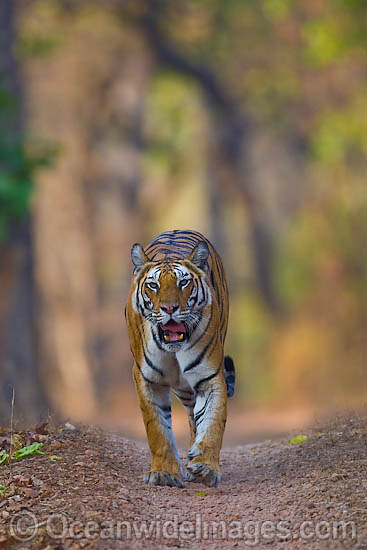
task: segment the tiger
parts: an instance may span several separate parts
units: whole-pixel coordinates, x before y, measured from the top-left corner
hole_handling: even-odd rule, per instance
[[[130,348],[134,359],[133,376],[143,418],[152,459],[150,469],[144,476],[144,481],[149,484],[183,488],[185,481],[198,481],[210,487],[216,487],[221,479],[219,460],[227,414],[227,397],[233,396],[235,383],[235,369],[232,359],[224,354],[224,346],[227,330],[229,309],[228,290],[222,260],[209,240],[197,231],[189,230],[173,230],[159,234],[145,249],[139,242],[133,245],[131,251],[133,274],[125,312]],[[188,412],[190,432],[190,442],[185,473],[178,454],[171,423],[171,389]]]

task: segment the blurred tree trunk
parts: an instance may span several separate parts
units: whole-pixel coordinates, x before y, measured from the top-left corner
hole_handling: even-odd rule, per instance
[[[209,233],[209,237],[212,241],[224,261],[224,264],[227,264],[226,257],[226,234],[223,217],[223,204],[225,197],[221,185],[220,177],[218,177],[217,168],[213,158],[213,155],[208,152],[206,191],[208,198],[208,211]]]
[[[75,56],[75,38],[72,32],[72,20],[62,21],[65,43],[62,48],[41,61],[34,60],[28,69],[27,80],[30,103],[30,123],[34,132],[50,143],[57,144],[60,148],[53,170],[44,171],[38,175],[34,210],[35,216],[36,272],[40,309],[38,319],[40,334],[40,350],[45,372],[50,401],[60,414],[83,420],[90,419],[96,408],[94,375],[95,365],[93,349],[93,326],[96,314],[97,291],[89,208],[84,179],[88,161],[86,153],[87,108],[90,95],[89,84],[86,73],[85,60],[82,55]]]
[[[59,411],[76,418],[94,420],[97,415],[103,415],[104,403],[121,407],[121,393],[131,388],[131,357],[124,323],[124,311],[130,280],[131,269],[130,250],[133,243],[144,237],[145,218],[141,195],[142,182],[141,161],[143,146],[143,125],[147,82],[150,76],[150,56],[139,34],[112,22],[101,15],[98,29],[80,13],[68,10],[69,6],[57,22],[64,37],[62,48],[45,60],[32,62],[29,77],[33,128],[50,142],[60,144],[59,158],[54,170],[39,175],[35,209],[37,264],[37,280],[42,309],[40,313],[42,356],[47,368],[51,399]]]
[[[31,423],[39,420],[47,411],[47,404],[39,370],[39,357],[35,321],[37,317],[37,309],[34,276],[32,227],[31,215],[29,216],[14,228],[8,241],[0,248],[0,371],[1,378],[0,397],[0,423],[6,425],[10,422],[12,394],[14,390],[15,398],[14,418]],[[21,136],[23,123],[22,116],[22,93],[17,62],[14,55],[15,29],[14,20],[14,4],[12,0],[3,0],[0,4],[0,72],[1,84],[13,100],[13,104],[5,123],[9,141],[15,141]]]
[[[197,82],[203,91],[212,120],[212,139],[217,141],[214,147],[215,152],[215,179],[211,193],[211,201],[212,215],[216,215],[215,208],[228,191],[228,187],[235,189],[236,195],[242,199],[246,207],[255,276],[258,287],[265,304],[275,314],[280,308],[272,276],[273,270],[273,244],[271,234],[266,222],[266,214],[261,210],[259,201],[250,182],[252,170],[249,148],[253,135],[254,121],[239,106],[227,91],[221,85],[213,72],[205,65],[195,63],[188,59],[176,49],[165,36],[160,23],[165,5],[163,0],[150,0],[145,12],[138,21],[141,28],[160,65],[192,78]],[[217,235],[221,243],[223,232]]]
[[[87,177],[88,187],[92,190],[93,234],[98,282],[98,302],[97,307],[95,348],[98,359],[96,378],[99,398],[102,403],[119,403],[122,388],[131,387],[131,356],[124,323],[124,310],[130,285],[132,271],[130,255],[132,243],[139,241],[144,242],[147,219],[142,197],[143,185],[142,160],[145,144],[143,135],[144,131],[145,100],[151,72],[151,62],[150,55],[138,34],[130,29],[123,28],[124,43],[118,48],[116,53],[105,58],[105,78],[96,79],[96,93],[90,119],[88,153],[90,161]]]

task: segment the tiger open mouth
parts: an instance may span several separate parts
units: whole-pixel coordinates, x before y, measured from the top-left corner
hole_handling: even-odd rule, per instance
[[[182,323],[179,323],[171,319],[168,323],[160,327],[159,330],[161,340],[166,343],[176,343],[181,342],[187,339],[188,333],[186,326]]]

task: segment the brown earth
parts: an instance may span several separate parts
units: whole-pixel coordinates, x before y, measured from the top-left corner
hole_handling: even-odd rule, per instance
[[[197,483],[187,483],[184,489],[148,486],[142,482],[143,472],[149,468],[149,452],[146,446],[96,428],[63,429],[23,435],[25,442],[44,441],[44,454],[0,466],[0,482],[5,488],[0,499],[0,548],[37,549],[147,549],[160,548],[219,549],[255,547],[261,549],[307,548],[312,549],[367,549],[367,417],[360,416],[349,419],[339,419],[330,424],[309,430],[307,441],[290,446],[289,437],[280,440],[224,448],[221,455],[222,481],[218,488],[209,488]],[[3,430],[3,443],[7,436]]]

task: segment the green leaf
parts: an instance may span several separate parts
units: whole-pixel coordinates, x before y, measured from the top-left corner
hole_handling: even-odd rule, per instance
[[[306,435],[298,435],[290,439],[289,443],[292,445],[299,444],[297,443],[302,443],[308,440],[308,436]]]
[[[25,447],[24,447],[16,451],[15,458],[17,460],[19,460],[28,457],[37,455],[41,455],[45,454],[41,451],[39,449],[45,445],[42,443],[35,443],[29,446]]]
[[[4,463],[8,460],[9,456],[9,454],[4,451],[6,450],[2,450],[0,453],[0,465]]]
[[[207,494],[206,492],[200,491],[196,493],[198,497],[199,496],[206,496]]]
[[[49,457],[51,461],[60,460],[62,460],[62,457],[56,455],[52,455]]]
[[[5,486],[0,484],[0,495],[1,495],[3,494],[5,490]]]

